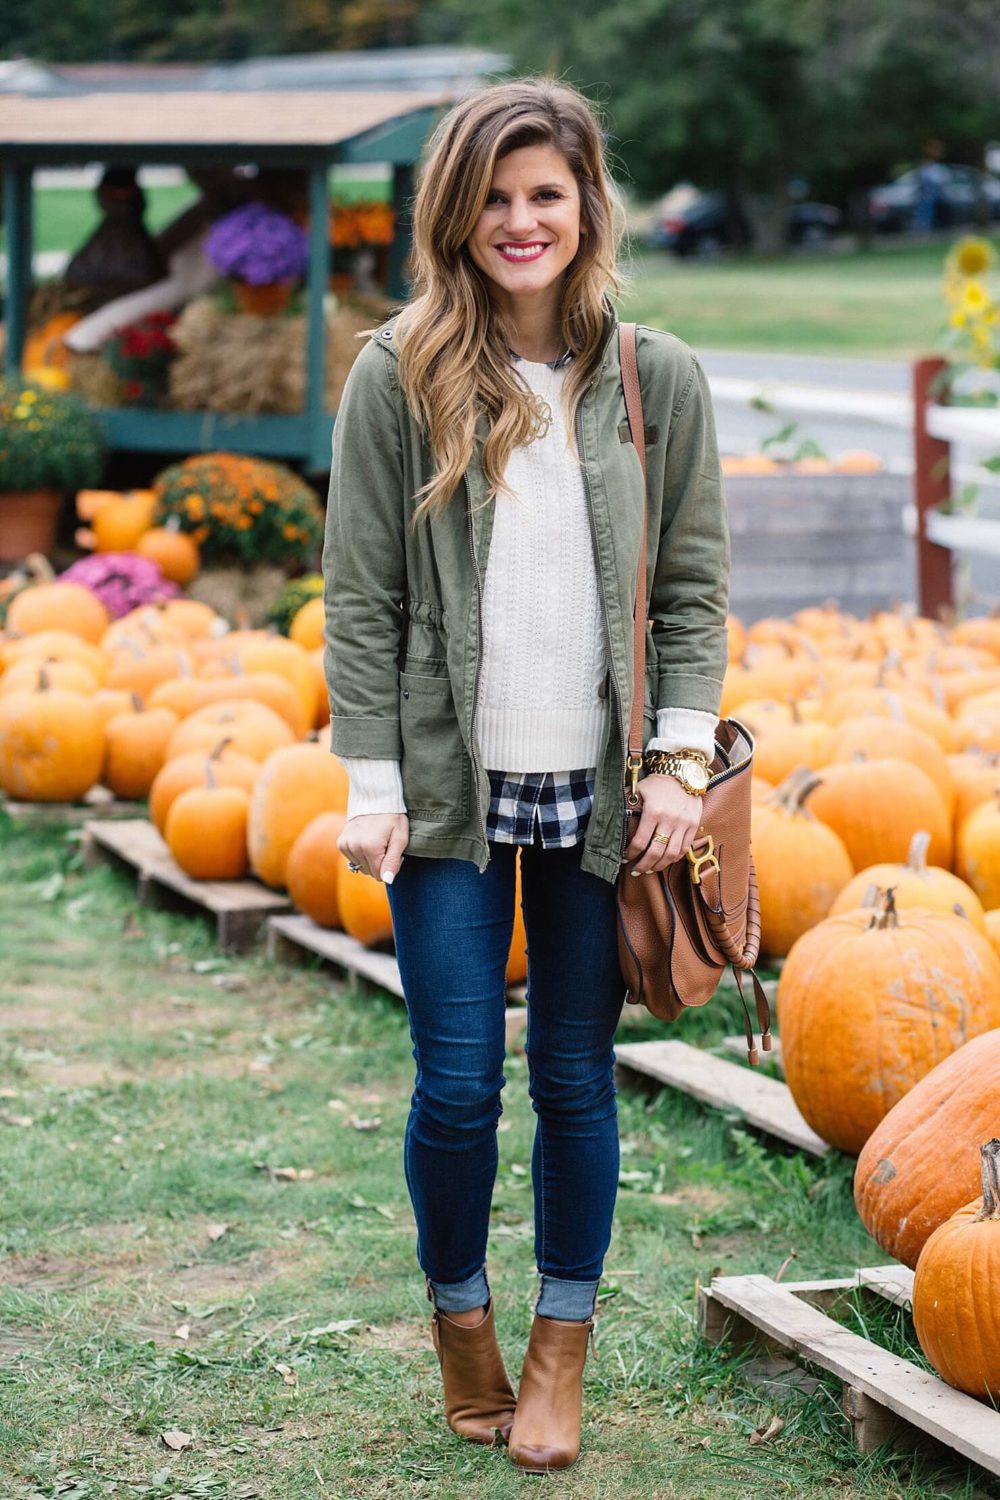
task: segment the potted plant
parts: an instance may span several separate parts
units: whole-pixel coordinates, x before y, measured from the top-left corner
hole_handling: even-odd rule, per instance
[[[97,420],[77,397],[21,380],[0,381],[0,561],[15,561],[33,552],[50,552],[55,542],[58,516],[63,494],[96,484],[101,477],[104,447]]]
[[[205,254],[218,271],[230,278],[238,307],[243,311],[263,315],[274,315],[287,306],[296,283],[304,276],[308,262],[308,241],[306,233],[293,219],[261,202],[254,202],[242,206],[221,218],[213,226],[205,242]]]

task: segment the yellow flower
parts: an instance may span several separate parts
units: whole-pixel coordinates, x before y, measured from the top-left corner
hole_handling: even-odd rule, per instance
[[[991,305],[991,300],[987,292],[979,281],[969,281],[965,288],[963,300],[965,311],[974,316],[981,313]]]
[[[959,308],[952,313],[949,320],[951,326],[959,329],[964,328],[967,322],[967,314],[963,310]]]
[[[981,275],[996,263],[996,252],[988,240],[977,236],[966,236],[955,245],[949,258],[949,264],[962,275],[972,277]]]
[[[22,392],[20,397],[21,403],[29,405],[37,401],[38,397],[36,392],[30,390],[26,390]]]

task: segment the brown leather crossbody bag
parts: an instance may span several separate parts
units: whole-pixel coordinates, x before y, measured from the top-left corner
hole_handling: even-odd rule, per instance
[[[718,724],[699,836],[685,856],[662,871],[633,878],[628,864],[623,864],[617,883],[618,941],[619,959],[630,1003],[643,1004],[657,1018],[674,1021],[686,1007],[704,1005],[714,994],[727,964],[732,966],[743,1007],[749,1062],[756,1064],[759,1058],[742,984],[743,973],[750,973],[763,1051],[771,1048],[769,1003],[753,967],[759,953],[760,923],[758,891],[750,847],[750,788],[754,745],[749,730],[732,718]],[[643,523],[634,620],[634,688],[630,719],[625,791],[626,819],[638,818],[642,806],[634,778],[642,764],[645,663],[647,521]],[[646,480],[645,434],[636,350],[636,324],[620,324],[621,367],[629,429]]]

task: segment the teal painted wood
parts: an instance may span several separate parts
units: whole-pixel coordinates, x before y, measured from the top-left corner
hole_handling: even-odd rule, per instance
[[[206,412],[179,412],[130,408],[102,408],[96,412],[111,447],[125,450],[173,453],[205,452],[219,450],[265,455],[280,459],[308,460],[314,448],[323,450],[327,456],[324,467],[328,467],[333,425],[333,413],[322,412],[316,430],[311,429],[308,414],[282,415],[236,416]]]
[[[393,170],[393,203],[395,214],[394,236],[389,249],[389,266],[386,290],[390,297],[403,301],[409,296],[410,284],[404,272],[407,258],[412,246],[412,198],[414,190],[414,169],[411,163],[396,164]]]
[[[339,144],[339,160],[352,163],[386,163],[398,165],[416,162],[419,158],[426,138],[445,106],[429,106],[384,123],[351,140]]]
[[[15,377],[19,374],[27,326],[27,305],[31,276],[33,238],[32,229],[32,168],[28,166],[8,166],[4,173],[4,220],[8,269],[5,305],[6,338],[4,364],[8,376]]]
[[[330,248],[328,173],[324,165],[311,168],[309,183],[310,218],[307,293],[306,410],[309,431],[309,449],[305,456],[311,470],[329,469],[330,464],[330,430],[324,423],[326,355],[326,331],[324,305],[329,280]]]

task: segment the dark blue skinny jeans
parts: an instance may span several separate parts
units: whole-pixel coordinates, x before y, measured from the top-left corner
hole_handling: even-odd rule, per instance
[[[432,1302],[444,1312],[485,1306],[490,1295],[486,1272],[488,1222],[498,1162],[497,1128],[505,1079],[505,969],[513,930],[517,845],[492,842],[490,862],[481,874],[471,860],[406,855],[389,891],[397,955],[410,1024],[417,1073],[404,1138],[404,1170],[417,1224],[417,1256]],[[610,1237],[620,1170],[613,1039],[626,993],[618,964],[614,886],[579,867],[583,845],[544,849],[537,843],[521,847],[522,907],[527,938],[529,1091],[536,1118],[532,1160],[535,1256],[540,1288],[534,1310],[548,1317],[583,1321],[592,1316]]]

